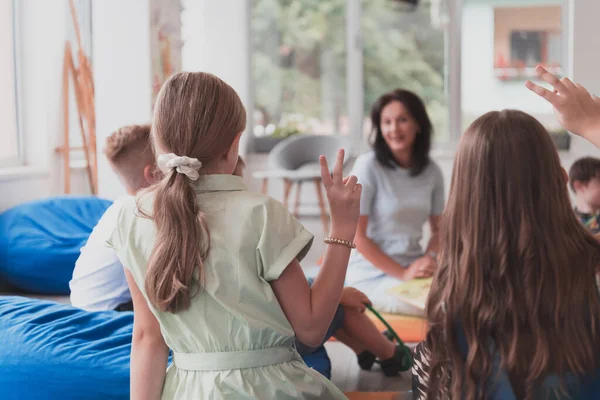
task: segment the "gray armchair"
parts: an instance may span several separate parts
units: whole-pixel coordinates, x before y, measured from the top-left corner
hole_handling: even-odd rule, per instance
[[[339,136],[311,135],[301,135],[297,134],[277,144],[270,152],[268,158],[269,171],[258,171],[253,174],[254,179],[262,179],[262,192],[267,193],[269,179],[283,179],[284,185],[283,204],[287,207],[292,186],[296,184],[296,195],[293,215],[298,216],[301,188],[303,182],[312,181],[315,186],[322,221],[325,232],[327,232],[329,219],[326,209],[325,200],[321,184],[321,177],[319,161],[319,156],[323,155],[327,158],[330,168],[333,168],[338,150],[344,148],[346,152],[345,165],[350,159],[348,155],[349,142],[347,138]]]

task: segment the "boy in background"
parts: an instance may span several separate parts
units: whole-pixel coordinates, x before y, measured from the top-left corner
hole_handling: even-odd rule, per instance
[[[589,157],[578,159],[571,167],[569,173],[569,184],[571,189],[574,193],[576,198],[575,212],[581,223],[589,229],[592,234],[596,235],[600,234],[600,159]]]
[[[127,311],[133,308],[131,296],[125,277],[122,265],[113,249],[107,247],[106,241],[116,227],[118,215],[124,201],[140,190],[150,186],[153,182],[156,169],[156,160],[150,144],[150,125],[131,125],[123,127],[114,132],[107,138],[104,152],[112,168],[127,191],[127,195],[118,199],[108,208],[94,228],[76,263],[72,279],[70,283],[71,294],[70,299],[73,306],[90,311],[99,311],[108,310]]]

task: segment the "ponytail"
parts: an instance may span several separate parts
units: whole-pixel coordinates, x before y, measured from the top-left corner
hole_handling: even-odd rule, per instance
[[[163,85],[155,103],[151,133],[152,141],[159,167],[164,174],[164,178],[146,192],[154,197],[152,215],[145,214],[137,204],[140,212],[155,222],[156,240],[148,264],[145,280],[145,290],[149,301],[157,310],[175,313],[189,308],[191,296],[201,290],[204,276],[204,262],[209,254],[210,238],[204,214],[200,210],[191,181],[199,178],[199,169],[204,165],[209,165],[229,150],[239,134],[246,128],[246,114],[242,103],[236,92],[222,80],[211,74],[200,72],[181,72],[171,76]]]
[[[153,218],[156,228],[156,241],[150,258],[145,280],[146,293],[151,304],[159,310],[174,313],[187,309],[190,304],[190,299],[201,286],[197,281],[203,278],[203,263],[207,256],[210,245],[210,237],[203,215],[200,211],[196,199],[196,195],[188,177],[173,170],[153,189],[154,195]]]

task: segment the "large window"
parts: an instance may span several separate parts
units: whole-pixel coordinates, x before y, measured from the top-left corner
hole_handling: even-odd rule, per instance
[[[255,90],[253,119],[255,135],[281,137],[296,133],[333,134],[345,134],[349,132],[347,113],[346,86],[346,25],[345,20],[346,0],[253,0],[251,13],[253,86]]]
[[[524,79],[535,79],[535,65],[542,63],[558,75],[565,74],[565,39],[563,22],[566,18],[562,0],[251,0],[251,55],[254,96],[253,130],[257,136],[285,136],[298,132],[329,134],[351,134],[361,141],[370,130],[369,115],[371,105],[382,94],[397,87],[412,90],[424,99],[435,129],[435,147],[455,142],[467,125],[484,112],[506,108],[518,108],[534,115],[552,131],[558,129],[550,106],[524,89]]]
[[[380,95],[395,88],[403,88],[413,91],[423,99],[435,129],[435,134],[438,141],[448,140],[449,120],[448,98],[446,91],[446,31],[441,8],[436,8],[431,0],[421,1],[418,6],[410,6],[410,2],[383,0],[362,0],[361,30],[363,39],[364,87],[364,110],[365,120],[363,132],[370,132],[369,116],[371,106]]]
[[[19,164],[20,160],[18,120],[17,115],[17,99],[16,74],[15,62],[16,58],[15,53],[14,17],[12,1],[2,1],[0,4],[0,58],[2,61],[0,64],[0,167]]]

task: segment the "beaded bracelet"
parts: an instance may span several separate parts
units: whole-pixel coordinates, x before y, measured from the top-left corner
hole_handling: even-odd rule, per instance
[[[326,237],[325,239],[324,237],[324,242],[328,244],[336,244],[343,245],[347,247],[352,249],[356,248],[356,245],[352,242],[345,240],[330,237]]]

